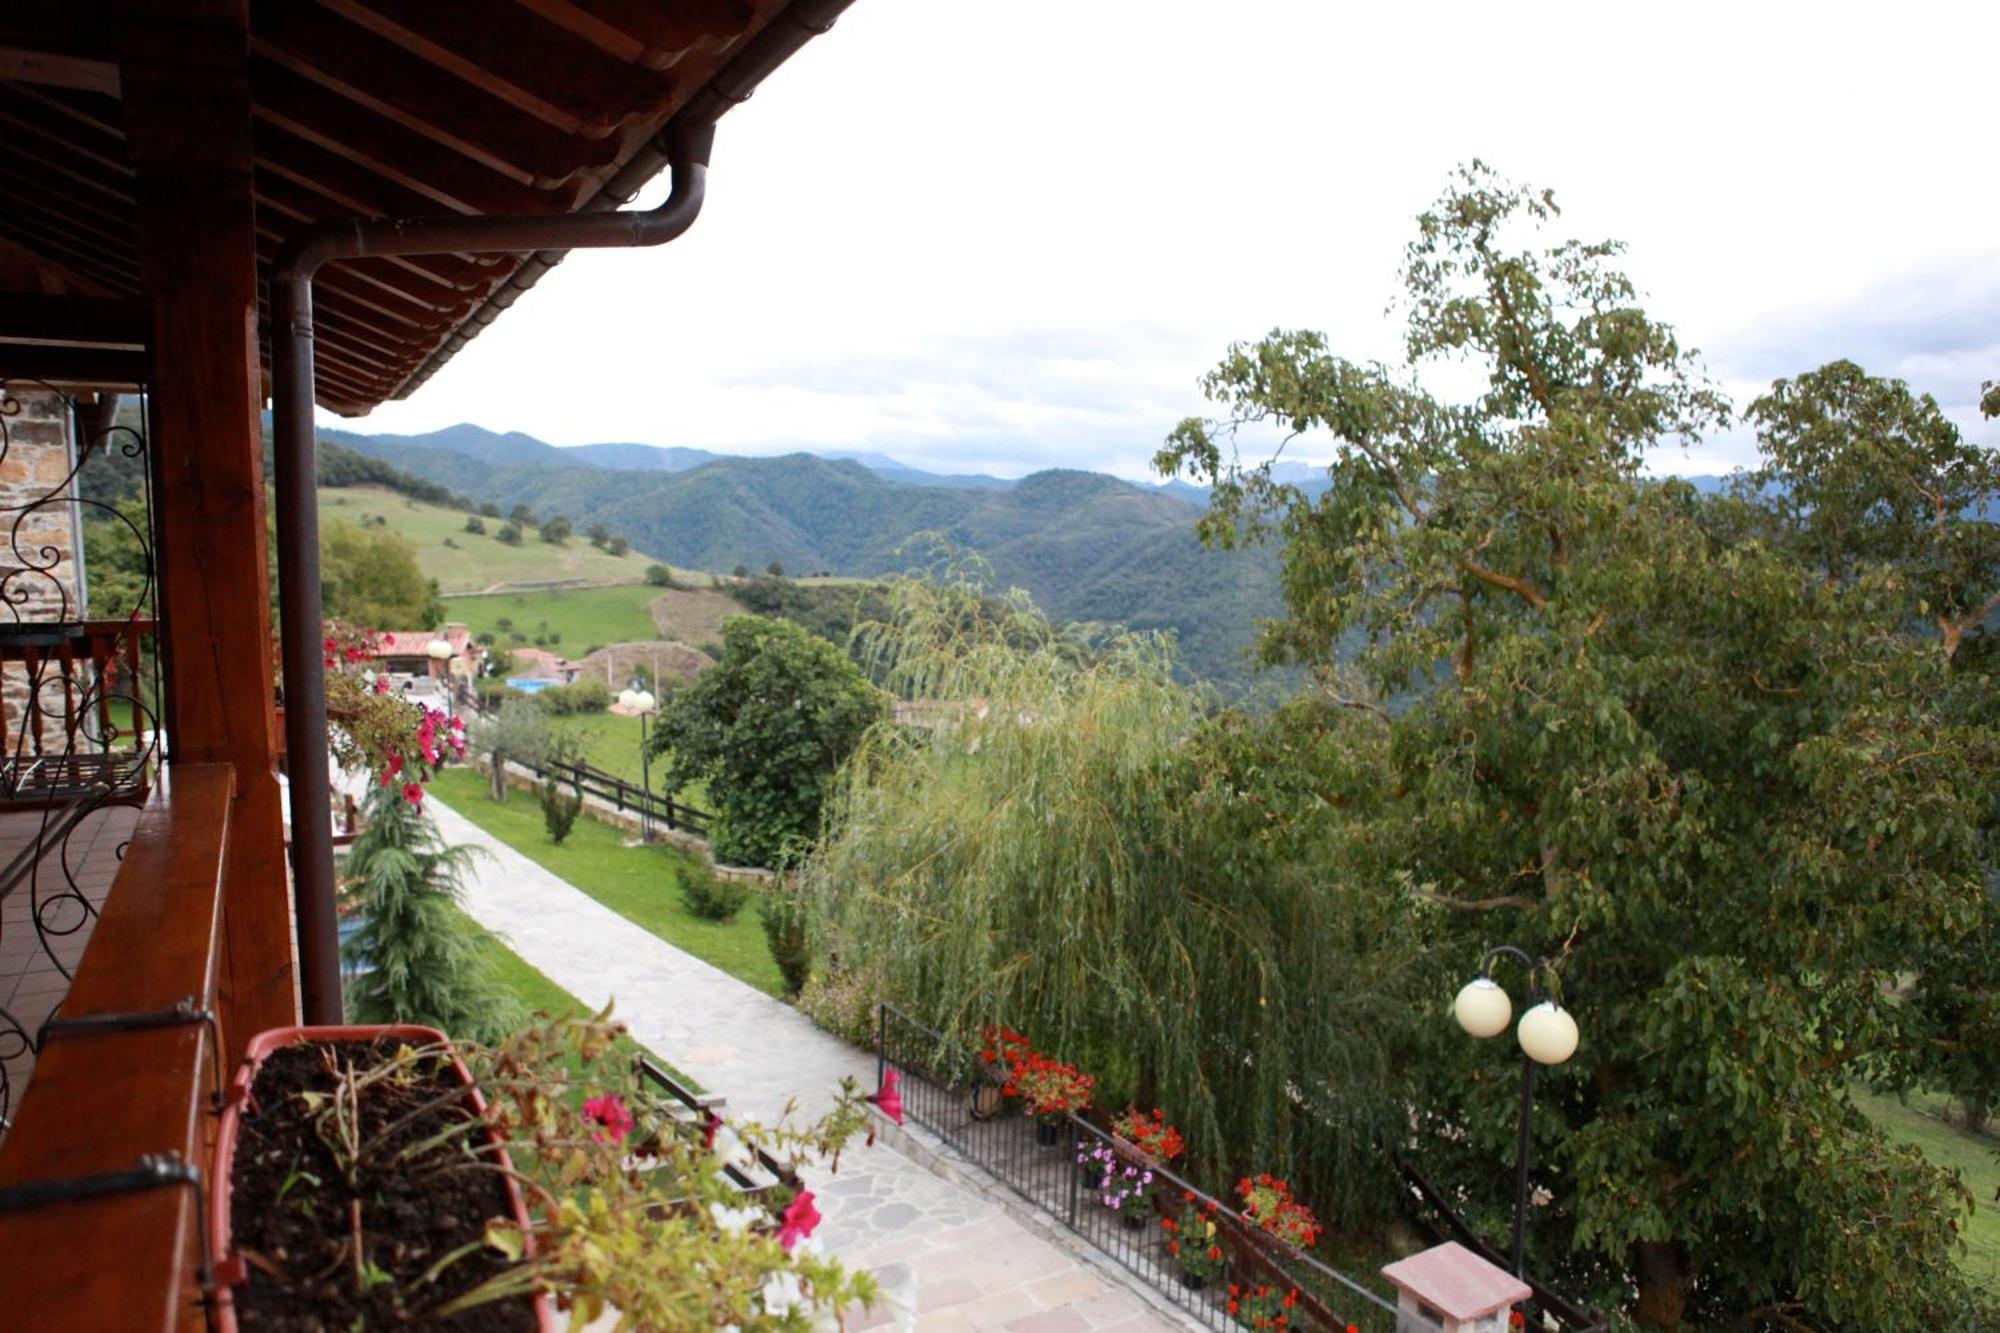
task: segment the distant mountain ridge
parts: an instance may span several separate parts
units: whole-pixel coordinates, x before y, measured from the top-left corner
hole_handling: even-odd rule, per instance
[[[506,466],[539,463],[572,465],[580,462],[606,470],[673,473],[687,471],[717,461],[743,457],[683,446],[664,446],[627,442],[556,446],[519,431],[499,433],[467,422],[416,435],[371,435],[339,430],[321,430],[321,438],[368,451],[363,442],[373,442],[381,448],[446,450],[489,464]],[[880,453],[848,450],[812,451],[812,456],[834,461],[853,460],[886,479],[904,484],[1004,490],[1016,484],[1011,480],[982,474],[938,474],[916,468]]]
[[[763,568],[775,560],[795,575],[820,571],[865,576],[903,572],[921,557],[902,548],[913,535],[934,531],[986,558],[999,584],[1021,586],[1058,620],[1118,622],[1136,629],[1171,629],[1178,635],[1184,661],[1195,674],[1225,684],[1244,684],[1258,618],[1281,615],[1275,550],[1263,547],[1227,552],[1203,548],[1194,531],[1197,512],[1184,497],[1096,473],[1050,470],[1013,482],[934,478],[922,483],[896,478],[859,460],[798,454],[776,458],[712,457],[691,467],[672,467],[649,446],[608,445],[558,448],[524,435],[457,427],[428,436],[400,437],[322,431],[324,438],[477,501],[567,516],[579,529],[598,522],[653,556],[700,569]],[[591,460],[593,448],[650,467],[617,469]]]

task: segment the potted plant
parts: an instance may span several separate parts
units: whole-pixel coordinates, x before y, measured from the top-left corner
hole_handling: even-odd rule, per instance
[[[1299,1249],[1308,1250],[1315,1245],[1323,1229],[1309,1207],[1293,1198],[1287,1183],[1266,1174],[1240,1179],[1237,1189],[1243,1201],[1243,1215],[1247,1221]]]
[[[1009,1081],[1031,1052],[1026,1036],[1003,1026],[993,1025],[982,1029],[981,1068],[974,1071],[970,1113],[977,1120],[989,1120],[1001,1113],[1010,1094],[1005,1090]]]
[[[1080,1143],[1079,1163],[1083,1163],[1092,1193],[1100,1205],[1118,1214],[1127,1229],[1140,1229],[1153,1214],[1154,1206],[1149,1192],[1155,1180],[1151,1166],[1126,1160],[1114,1144],[1100,1141]]]
[[[1020,1097],[1029,1111],[1037,1119],[1036,1140],[1042,1146],[1055,1147],[1060,1138],[1061,1116],[1088,1108],[1096,1079],[1072,1065],[1032,1051],[1015,1071],[1004,1091]]]
[[[213,1149],[208,1225],[216,1269],[216,1322],[222,1333],[234,1333],[240,1312],[266,1323],[303,1309],[332,1326],[419,1321],[532,1256],[530,1220],[510,1159],[469,1071],[441,1031],[409,1025],[269,1029],[251,1040],[228,1094]],[[547,1294],[528,1288],[483,1313],[489,1328],[556,1329]],[[497,1222],[524,1238],[516,1254],[487,1244],[488,1229]]]
[[[1240,1327],[1259,1330],[1288,1330],[1295,1326],[1293,1315],[1298,1303],[1298,1293],[1295,1287],[1283,1291],[1267,1283],[1249,1287],[1231,1284],[1225,1310]]]
[[[1129,1107],[1112,1120],[1111,1129],[1114,1136],[1133,1158],[1151,1166],[1162,1166],[1182,1154],[1185,1148],[1183,1135],[1166,1121],[1163,1111],[1157,1108],[1148,1113]]]
[[[799,1328],[877,1296],[871,1277],[849,1274],[817,1248],[815,1197],[802,1182],[769,1197],[745,1194],[738,1184],[752,1159],[780,1165],[788,1182],[809,1162],[836,1169],[841,1147],[867,1123],[866,1101],[897,1120],[901,1106],[892,1086],[866,1099],[848,1079],[829,1115],[802,1129],[744,1121],[691,1123],[645,1089],[624,1057],[606,1058],[622,1029],[602,1016],[524,1026],[492,1047],[453,1046],[430,1028],[283,1029],[254,1038],[217,1136],[210,1224],[219,1282],[227,1287],[218,1324],[227,1333],[246,1309],[283,1308],[300,1327],[553,1328],[557,1305],[577,1327],[614,1308],[638,1328]],[[281,1231],[274,1239],[261,1212],[273,1214]]]
[[[1217,1222],[1217,1206],[1212,1202],[1198,1204],[1192,1192],[1183,1195],[1186,1205],[1178,1218],[1162,1217],[1161,1225],[1168,1238],[1168,1250],[1178,1269],[1181,1282],[1191,1290],[1202,1290],[1209,1281],[1220,1279],[1227,1268],[1226,1256],[1221,1247]]]

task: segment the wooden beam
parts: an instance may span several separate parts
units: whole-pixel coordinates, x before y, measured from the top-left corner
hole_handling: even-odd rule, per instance
[[[101,387],[142,388],[151,377],[150,354],[141,351],[42,344],[17,344],[0,341],[0,379],[40,380],[55,384],[88,385]]]
[[[117,97],[121,93],[117,66],[113,62],[11,46],[0,46],[0,80],[70,88]]]
[[[127,139],[136,171],[143,281],[153,304],[153,461],[163,655],[167,667],[166,724],[177,759],[231,765],[236,788],[224,898],[225,952],[220,1004],[234,1044],[265,1028],[296,1021],[291,913],[279,786],[261,429],[262,381],[258,353],[247,0],[117,0],[117,26]]]
[[[203,1008],[213,1002],[219,967],[222,892],[234,774],[229,766],[174,763],[142,814],[62,1009],[62,1019],[168,1010],[187,997]],[[42,1048],[10,1134],[0,1148],[0,1188],[133,1169],[143,1154],[178,1154],[185,1162],[203,1166],[215,1065],[207,1025],[196,1023],[125,1031],[58,1033]],[[159,1333],[202,1326],[195,1277],[202,1219],[193,1187],[179,1184],[0,1213],[0,1279],[8,1326],[29,1329],[123,1329]]]
[[[0,292],[0,340],[22,338],[131,347],[143,347],[151,336],[151,310],[143,301]]]

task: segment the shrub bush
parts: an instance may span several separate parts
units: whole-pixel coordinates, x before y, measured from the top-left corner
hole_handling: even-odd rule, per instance
[[[798,999],[798,1007],[819,1026],[858,1046],[873,1047],[877,1034],[877,1004],[888,998],[877,969],[844,966],[830,957],[827,966],[806,978]]]
[[[485,523],[481,517],[474,515],[468,517],[465,522],[464,531],[470,534],[483,535],[486,531]]]
[[[567,716],[589,714],[603,711],[611,704],[612,694],[605,682],[594,678],[586,678],[567,685],[544,690],[537,697],[546,712],[554,716]]]
[[[572,830],[582,808],[581,792],[566,792],[552,777],[544,780],[538,792],[538,797],[544,816],[546,828],[554,844],[560,846]]]
[[[676,586],[676,581],[670,568],[664,564],[654,563],[648,566],[644,573],[645,580],[649,585],[671,588]]]
[[[780,887],[765,892],[759,907],[759,915],[770,952],[783,977],[788,997],[799,997],[811,977],[811,966],[808,918],[804,905],[793,891]]]
[[[729,921],[735,917],[752,892],[751,886],[745,881],[723,878],[705,863],[695,861],[681,868],[679,892],[682,902],[695,916],[714,921]]]

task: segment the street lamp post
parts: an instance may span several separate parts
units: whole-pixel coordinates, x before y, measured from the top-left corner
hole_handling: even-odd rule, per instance
[[[646,689],[643,677],[635,676],[629,686],[618,697],[618,704],[639,716],[641,735],[642,788],[645,798],[640,808],[642,842],[650,842],[650,755],[647,740],[647,720],[657,709],[657,700],[653,693]]]
[[[1527,968],[1531,1005],[1516,1028],[1523,1053],[1516,1173],[1516,1193],[1512,1248],[1514,1274],[1525,1281],[1524,1245],[1531,1135],[1531,1115],[1537,1066],[1563,1064],[1576,1052],[1580,1033],[1572,1015],[1553,999],[1543,997],[1542,975],[1552,973],[1551,962],[1509,944],[1490,949],[1483,959],[1477,976],[1460,990],[1453,1004],[1454,1014],[1461,1027],[1475,1038],[1488,1039],[1504,1031],[1512,1018],[1512,1003],[1505,990],[1490,977],[1493,964],[1502,954],[1514,958]]]
[[[438,681],[444,700],[444,705],[447,715],[454,711],[448,664],[456,654],[452,644],[440,635],[427,644],[426,653],[432,664],[432,677]]]

